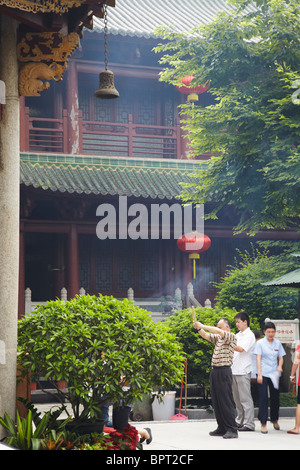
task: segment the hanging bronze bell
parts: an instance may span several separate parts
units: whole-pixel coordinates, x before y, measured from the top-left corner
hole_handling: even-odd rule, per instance
[[[105,70],[99,74],[99,87],[94,94],[95,98],[106,99],[112,99],[117,98],[119,97],[119,93],[116,89],[114,83],[114,73],[108,70]]]

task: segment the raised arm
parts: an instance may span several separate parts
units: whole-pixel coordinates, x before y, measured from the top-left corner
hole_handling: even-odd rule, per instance
[[[217,327],[205,325],[199,322],[193,322],[193,325],[195,329],[199,330],[199,332],[203,338],[208,339],[206,336],[210,337],[209,336],[204,330],[206,330],[210,332],[211,333],[221,335],[219,336],[224,337],[225,333],[225,331]]]

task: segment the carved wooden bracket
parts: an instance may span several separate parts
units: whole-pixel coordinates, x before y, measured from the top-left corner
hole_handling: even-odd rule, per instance
[[[19,9],[23,11],[37,13],[37,12],[48,13],[57,13],[61,14],[67,12],[74,7],[79,7],[84,4],[85,0],[55,0],[57,1],[49,0],[0,0],[0,5],[4,5],[11,8],[15,8]]]
[[[50,87],[49,80],[53,80],[57,81],[61,80],[67,65],[67,61],[69,57],[79,44],[79,37],[77,33],[71,33],[65,37],[61,33],[45,32],[43,33],[27,33],[17,45],[17,53],[19,62],[24,65],[21,66],[19,74],[19,92],[21,96],[41,96],[39,94]]]

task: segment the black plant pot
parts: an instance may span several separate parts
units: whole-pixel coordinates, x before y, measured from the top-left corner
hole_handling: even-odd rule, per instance
[[[119,430],[126,428],[128,422],[131,409],[131,407],[129,406],[122,406],[120,407],[114,407],[113,410],[113,425],[114,429]]]
[[[79,422],[68,422],[66,425],[66,430],[69,431],[82,435],[96,433],[102,433],[106,422],[106,420],[102,419],[97,419],[95,420],[90,420]]]

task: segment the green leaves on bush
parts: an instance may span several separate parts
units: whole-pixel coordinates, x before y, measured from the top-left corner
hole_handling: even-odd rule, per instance
[[[18,410],[16,416],[16,424],[12,419],[6,412],[3,419],[0,416],[0,424],[6,429],[8,436],[6,440],[7,444],[12,447],[21,450],[41,450],[41,440],[45,432],[46,432],[50,415],[49,413],[44,415],[37,426],[34,430],[31,410],[30,409],[26,418],[20,418]]]
[[[130,404],[145,393],[152,392],[155,385],[169,389],[181,380],[183,358],[180,345],[163,324],[155,324],[146,312],[135,306],[128,300],[119,301],[112,297],[87,295],[77,297],[69,301],[51,301],[37,308],[34,314],[24,317],[19,323],[19,357],[24,370],[52,381],[65,380],[68,386],[66,390],[56,390],[60,397],[71,403],[75,420],[85,417],[98,418],[101,408],[105,403],[112,402]]]
[[[240,253],[239,262],[228,269],[225,276],[218,285],[217,305],[221,308],[234,308],[239,311],[243,310],[247,312],[251,318],[256,318],[262,326],[266,318],[277,319],[293,319],[297,317],[297,310],[298,290],[293,288],[273,286],[264,286],[262,283],[272,280],[296,268],[298,264],[296,259],[289,254],[276,255],[270,256],[268,251],[253,250],[252,252]]]

